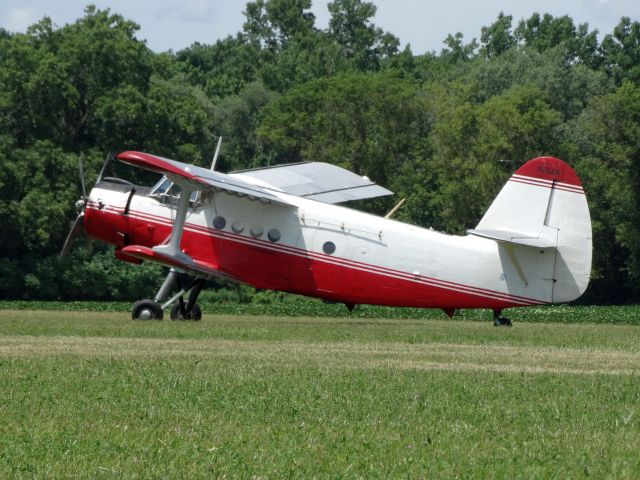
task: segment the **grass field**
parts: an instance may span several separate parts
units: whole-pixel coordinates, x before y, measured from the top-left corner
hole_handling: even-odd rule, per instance
[[[220,316],[205,315],[203,322],[131,322],[127,313],[0,310],[0,478],[79,478],[354,477],[640,478],[640,325],[518,323],[512,328],[495,328],[488,322],[459,320]]]

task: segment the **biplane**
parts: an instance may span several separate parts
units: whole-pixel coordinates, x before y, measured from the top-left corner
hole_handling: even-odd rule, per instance
[[[154,299],[144,299],[133,304],[132,319],[162,319],[164,310],[171,308],[171,319],[201,319],[197,298],[208,278],[220,278],[265,289],[287,292],[343,303],[350,309],[359,304],[405,307],[440,308],[451,317],[456,309],[475,308],[492,309],[495,326],[512,325],[502,314],[504,308],[569,302],[579,297],[587,287],[590,276],[592,245],[591,221],[586,198],[578,176],[568,164],[554,157],[538,157],[523,164],[503,187],[477,226],[461,236],[447,234],[344,207],[342,203],[393,194],[366,178],[331,164],[315,162],[281,165],[226,174],[137,151],[124,151],[115,156],[119,161],[160,174],[162,178],[152,188],[135,185],[122,179],[99,176],[96,186],[78,204],[80,211],[61,252],[66,254],[76,236],[83,230],[89,237],[115,245],[116,258],[136,264],[146,261],[157,262],[170,268]]]

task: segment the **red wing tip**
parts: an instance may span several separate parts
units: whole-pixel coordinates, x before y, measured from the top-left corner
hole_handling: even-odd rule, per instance
[[[515,174],[526,177],[558,182],[579,187],[582,186],[580,181],[575,171],[565,162],[557,158],[548,156],[538,157],[527,162],[515,172]]]
[[[142,253],[148,255],[152,255],[153,252],[152,252],[151,248],[143,246],[137,245],[129,245],[122,248],[121,251],[127,254]]]
[[[172,163],[163,158],[147,153],[135,151],[125,151],[118,154],[117,158],[123,162],[128,163],[153,171],[163,174],[171,174],[191,180],[196,180],[198,183],[207,184],[188,171],[189,166],[178,162]],[[182,164],[184,168],[177,166]]]
[[[126,161],[135,160],[143,160],[151,158],[158,159],[153,155],[142,152],[136,151],[124,151],[117,154],[116,157],[120,160]]]
[[[137,245],[129,245],[121,249],[121,253],[145,260],[155,261],[177,267],[187,267],[189,266],[175,258],[155,251],[148,247]]]
[[[121,249],[121,252],[127,255],[141,259],[153,261],[176,267],[181,267],[185,266],[183,263],[178,261],[174,258],[154,251],[148,247],[137,245],[129,245]]]
[[[217,264],[212,263],[194,259],[194,263],[201,268],[209,270],[213,272],[217,272],[218,268]]]
[[[123,254],[144,260],[152,260],[157,261],[159,256],[150,248],[144,246],[136,245],[131,245],[123,247],[119,250]]]

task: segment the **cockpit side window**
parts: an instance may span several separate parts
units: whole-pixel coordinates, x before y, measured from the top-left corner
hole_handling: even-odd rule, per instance
[[[151,195],[154,196],[160,196],[166,194],[170,188],[174,185],[167,177],[163,176],[161,179],[152,190]]]
[[[157,198],[160,202],[176,204],[180,194],[180,187],[172,182],[167,177],[163,177],[152,190],[150,196]],[[194,208],[199,205],[199,202],[201,191],[193,191],[190,196],[191,207]]]

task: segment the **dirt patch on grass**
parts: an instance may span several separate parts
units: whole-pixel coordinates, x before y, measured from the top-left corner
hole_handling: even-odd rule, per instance
[[[626,351],[570,348],[436,343],[417,344],[395,343],[362,343],[340,342],[325,343],[278,341],[248,341],[201,339],[196,340],[174,339],[117,338],[62,336],[0,336],[0,357],[32,358],[58,356],[101,357],[162,357],[195,356],[204,358],[275,364],[312,365],[330,368],[375,368],[468,371],[619,375],[624,374],[640,374],[640,353]]]

